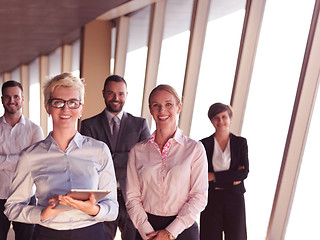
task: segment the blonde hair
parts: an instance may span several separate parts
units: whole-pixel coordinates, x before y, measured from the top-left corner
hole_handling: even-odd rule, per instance
[[[74,76],[70,73],[69,72],[65,72],[55,76],[49,79],[45,84],[43,88],[44,100],[44,105],[48,104],[49,101],[54,90],[58,87],[66,87],[75,89],[79,90],[81,103],[84,103],[84,91],[85,93],[84,84],[84,80]]]
[[[181,104],[181,100],[175,89],[171,86],[166,84],[163,84],[159,85],[152,90],[149,96],[149,101],[148,99],[149,105],[150,107],[151,101],[151,100],[153,96],[156,92],[161,91],[161,90],[166,91],[173,95],[175,98],[177,102],[177,104]]]

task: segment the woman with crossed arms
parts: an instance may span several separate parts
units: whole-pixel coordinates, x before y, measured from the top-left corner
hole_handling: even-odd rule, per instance
[[[226,240],[243,240],[247,239],[246,226],[245,206],[244,195],[245,189],[243,181],[246,179],[249,171],[248,152],[247,142],[245,138],[235,135],[230,132],[230,127],[232,116],[232,110],[230,106],[220,103],[214,103],[209,109],[208,116],[215,129],[215,133],[208,137],[201,140],[206,150],[208,162],[208,167],[209,171],[208,176],[209,185],[208,200],[208,204],[205,209],[201,214],[200,223],[200,236],[201,240],[222,240],[223,232]]]
[[[149,108],[154,120],[156,124],[156,129],[150,138],[135,145],[131,150],[129,154],[127,173],[127,200],[126,204],[129,215],[139,233],[136,239],[143,239],[166,240],[170,239],[187,240],[199,240],[199,233],[196,221],[200,213],[206,205],[208,184],[207,178],[207,162],[204,148],[202,144],[183,135],[177,125],[177,119],[181,109],[181,101],[175,90],[170,85],[160,85],[151,91],[149,98]]]

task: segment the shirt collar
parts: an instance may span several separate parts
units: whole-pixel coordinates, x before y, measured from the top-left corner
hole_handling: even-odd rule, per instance
[[[105,108],[105,113],[109,123],[110,123],[112,119],[115,115],[110,112],[106,109]],[[120,121],[121,121],[121,120],[123,116],[124,112],[122,109],[116,116],[118,117]]]
[[[22,114],[18,123],[22,123],[24,126],[26,123],[26,121],[24,115]]]
[[[183,142],[184,137],[180,129],[178,127],[175,133],[173,138],[177,141],[175,142],[177,142],[182,145],[184,145],[184,140]]]
[[[168,140],[168,141],[172,140],[171,141],[173,140],[178,143],[182,145],[184,145],[183,137],[184,139],[184,137],[180,129],[177,127],[176,131],[173,137]],[[156,132],[155,130],[149,138],[147,142],[153,142],[155,138]]]
[[[76,133],[73,139],[73,140],[78,148],[81,148],[83,144],[83,137],[77,130]]]
[[[76,148],[81,148],[83,143],[83,137],[77,130],[76,133],[72,140],[70,142],[68,148],[73,143],[78,147]],[[56,141],[52,138],[52,130],[48,135],[44,142],[46,146],[47,151],[51,151],[49,150],[51,149],[53,144],[57,145]]]
[[[0,119],[0,124],[6,123],[4,116],[3,115]]]
[[[24,125],[26,124],[26,121],[24,115],[22,114],[18,122],[17,123],[17,124],[20,123]],[[8,124],[5,119],[4,114],[0,119],[0,124],[4,123]]]

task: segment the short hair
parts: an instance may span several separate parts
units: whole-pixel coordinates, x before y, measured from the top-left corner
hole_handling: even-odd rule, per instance
[[[159,91],[166,91],[173,95],[176,99],[177,100],[177,104],[178,104],[182,103],[180,98],[176,91],[172,86],[166,84],[163,84],[159,85],[152,90],[149,96],[148,103],[149,101],[149,107],[151,103],[151,99],[154,94]]]
[[[20,91],[23,92],[23,88],[20,82],[18,82],[14,80],[8,80],[10,81],[5,81],[7,82],[3,83],[2,88],[2,95],[3,95],[6,88],[13,87],[18,87],[22,90]]]
[[[45,84],[43,88],[44,100],[45,106],[49,101],[54,90],[58,87],[66,87],[75,89],[79,90],[81,103],[84,103],[84,91],[85,93],[84,84],[84,79],[81,79],[72,75],[72,73],[66,72],[55,76],[49,79]]]
[[[215,103],[211,105],[208,111],[208,116],[210,120],[211,121],[213,117],[222,112],[228,111],[227,112],[228,114],[231,119],[233,114],[232,107],[229,105],[228,105],[221,103]]]
[[[122,77],[118,75],[109,75],[111,76],[107,77],[105,81],[103,90],[105,90],[108,83],[112,81],[115,82],[123,82],[127,88],[127,84],[123,77]]]

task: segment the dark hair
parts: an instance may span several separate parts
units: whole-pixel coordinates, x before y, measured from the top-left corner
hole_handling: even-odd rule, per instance
[[[23,93],[23,89],[21,83],[13,80],[8,80],[10,81],[5,81],[7,82],[3,83],[2,88],[2,95],[4,94],[4,90],[7,88],[12,87],[19,87]]]
[[[110,75],[105,81],[103,90],[105,90],[108,83],[112,81],[115,82],[123,82],[127,88],[127,84],[123,77],[122,77],[118,75]]]
[[[211,105],[208,111],[208,116],[211,121],[213,117],[222,112],[228,111],[227,112],[230,118],[232,118],[233,113],[232,109],[230,105],[226,105],[221,103],[215,103]]]

